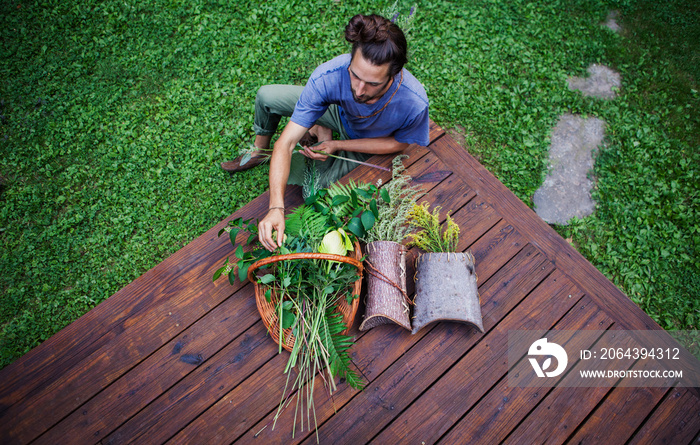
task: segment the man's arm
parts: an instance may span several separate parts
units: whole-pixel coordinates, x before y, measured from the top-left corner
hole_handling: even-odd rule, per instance
[[[393,137],[385,137],[381,138],[369,138],[349,140],[333,140],[325,141],[313,147],[305,147],[304,155],[310,158],[320,160],[326,160],[328,156],[310,150],[321,151],[331,154],[341,150],[346,151],[367,153],[372,155],[396,153],[402,151],[409,146],[409,144],[396,141]]]
[[[282,244],[285,226],[284,215],[284,196],[290,171],[291,156],[296,145],[308,129],[293,122],[289,121],[274,146],[270,164],[269,180],[270,188],[269,211],[259,225],[259,239],[265,248],[271,251]],[[277,230],[277,239],[273,239],[272,234],[273,230]]]

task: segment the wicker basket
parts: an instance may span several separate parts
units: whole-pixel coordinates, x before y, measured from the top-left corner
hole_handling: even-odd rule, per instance
[[[279,344],[279,330],[280,330],[278,313],[275,308],[279,297],[273,292],[269,303],[264,294],[269,286],[257,282],[255,274],[256,270],[271,264],[282,261],[306,259],[318,259],[343,262],[354,265],[358,270],[358,277],[353,286],[353,294],[359,295],[361,290],[363,266],[361,260],[361,252],[360,245],[356,241],[352,256],[344,256],[332,254],[314,253],[296,253],[269,257],[257,261],[248,268],[248,279],[254,284],[256,305],[263,321],[273,340]],[[354,298],[350,306],[344,298],[339,301],[337,311],[342,313],[344,323],[348,329],[352,326],[359,304],[359,298]],[[295,338],[292,334],[292,328],[283,331],[285,341],[282,345],[286,350],[291,351],[294,345]]]

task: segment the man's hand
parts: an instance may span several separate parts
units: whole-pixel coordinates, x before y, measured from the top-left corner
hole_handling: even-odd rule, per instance
[[[325,141],[311,147],[303,147],[305,151],[301,152],[301,153],[308,158],[321,161],[325,161],[328,157],[325,153],[332,154],[337,151],[334,141],[330,140],[331,141]]]
[[[274,208],[269,210],[266,216],[259,224],[258,228],[260,241],[267,250],[272,251],[283,244],[285,226],[284,211],[282,208]],[[273,239],[273,233],[276,229],[277,239]]]

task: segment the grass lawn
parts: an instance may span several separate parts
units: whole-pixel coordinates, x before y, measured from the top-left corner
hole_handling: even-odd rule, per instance
[[[316,65],[349,50],[342,29],[353,14],[385,11],[394,1],[314,1],[174,0],[34,1],[7,0],[0,8],[0,367],[9,364],[267,189],[267,166],[230,177],[217,167],[252,142],[253,103],[257,87],[270,83],[303,84]],[[700,6],[680,1],[622,0],[466,1],[419,1],[409,34],[411,57],[407,68],[425,84],[431,103],[431,118],[445,128],[460,128],[473,154],[527,204],[545,176],[550,132],[563,112],[595,116],[607,121],[607,146],[599,153],[595,169],[597,213],[558,230],[665,329],[700,329],[700,293],[700,114],[699,72]],[[590,63],[606,64],[622,74],[621,96],[612,101],[593,100],[567,89],[568,76],[583,76]],[[611,8],[619,10],[624,31],[620,36],[601,26]]]

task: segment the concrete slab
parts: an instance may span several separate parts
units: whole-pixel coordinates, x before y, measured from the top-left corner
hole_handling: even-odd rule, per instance
[[[620,33],[622,31],[622,27],[618,24],[617,19],[619,16],[619,12],[613,9],[608,15],[603,25],[612,31],[616,33]]]
[[[593,151],[603,143],[605,132],[605,122],[597,118],[585,118],[565,113],[560,119],[552,134],[550,151],[549,172],[542,186],[535,193],[533,198],[536,213],[550,224],[566,225],[571,218],[576,217],[582,218],[593,213],[595,206],[590,194],[594,182],[588,176],[594,165]]]
[[[568,82],[569,90],[578,90],[582,92],[584,96],[590,96],[605,99],[612,99],[616,97],[617,92],[621,86],[621,81],[619,73],[603,65],[593,64],[587,70],[589,77],[569,77]]]

